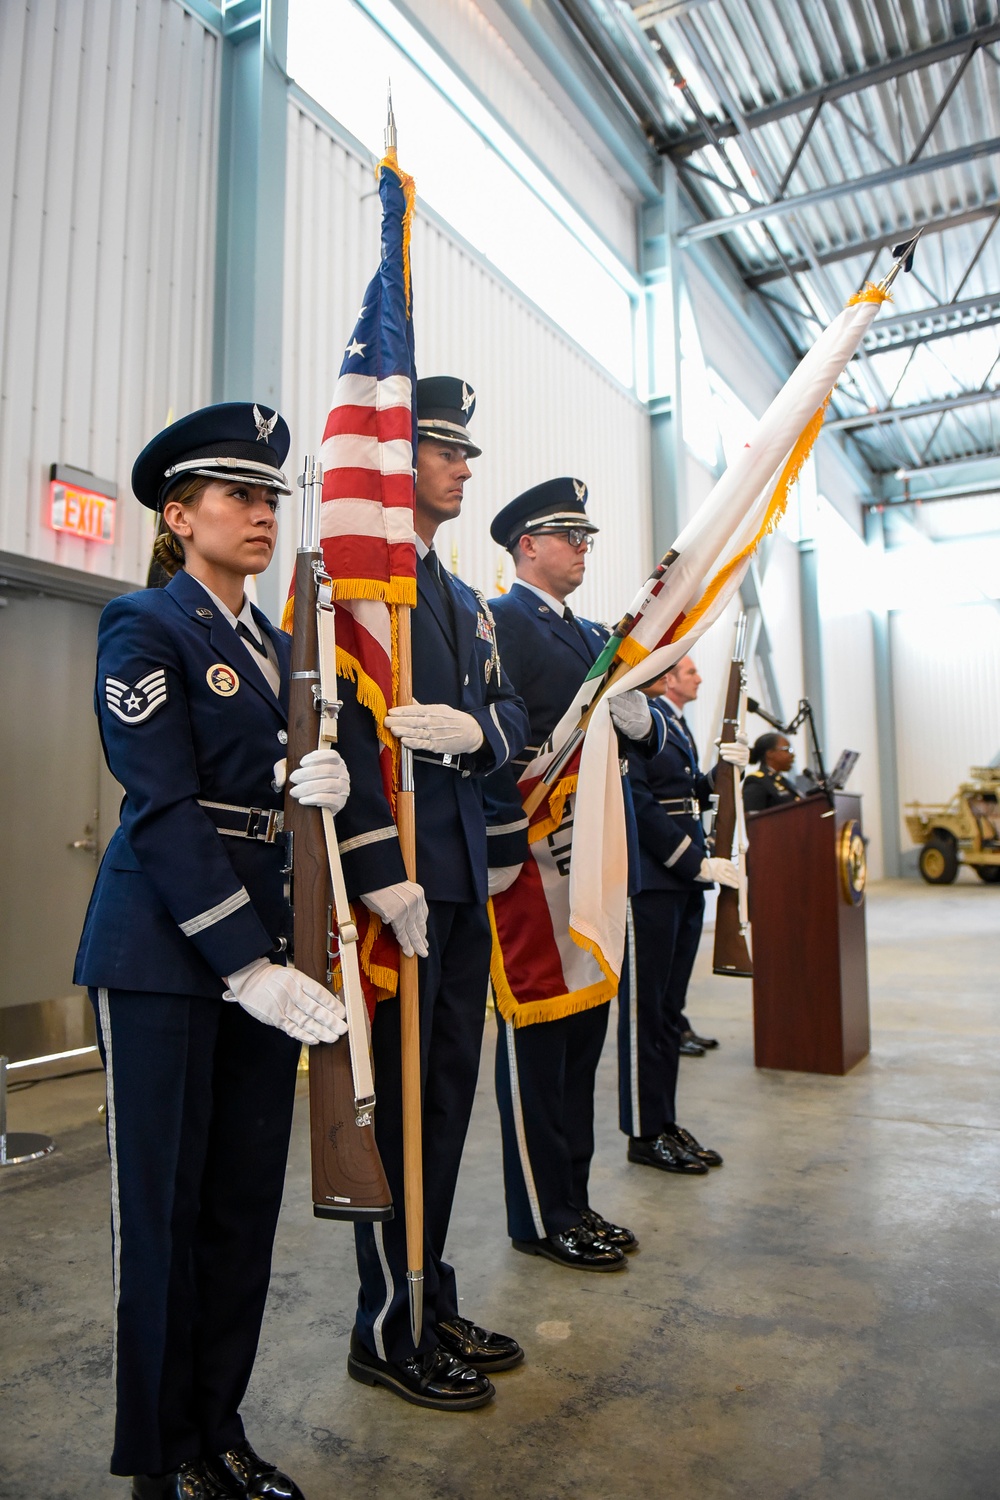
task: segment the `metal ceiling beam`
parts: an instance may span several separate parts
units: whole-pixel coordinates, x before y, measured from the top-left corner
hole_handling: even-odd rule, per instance
[[[767,106],[745,113],[744,120],[751,130],[789,116],[810,110],[820,103],[837,99],[892,80],[907,73],[971,52],[981,46],[1000,40],[1000,22],[903,57],[892,59],[852,76],[825,84]],[[701,131],[692,131],[670,143],[665,152],[673,158],[686,156],[703,149],[706,143]],[[712,123],[716,134],[720,138],[737,136],[739,128],[731,120]],[[643,23],[652,26],[652,17]]]
[[[1000,323],[1000,293],[930,307],[912,314],[903,313],[877,320],[864,341],[863,348],[869,354],[899,350],[942,338],[956,336],[981,329],[995,328]],[[914,329],[900,338],[891,337],[895,330]],[[957,318],[964,321],[939,323],[941,319],[949,320]]]
[[[967,145],[967,146],[904,164],[856,179],[829,184],[814,190],[692,226],[680,236],[680,244],[685,247],[705,239],[732,232],[747,224],[787,216],[803,209],[850,194],[879,190],[888,185],[917,176],[966,164],[971,161],[1000,153],[1000,136]]]
[[[936,234],[996,215],[1000,206],[1000,202],[992,201],[964,211],[928,221],[921,226],[907,226],[889,231],[877,238],[859,241],[816,253],[815,260],[820,266],[875,253],[893,243],[911,237],[917,227],[922,228],[924,237]],[[800,274],[811,269],[810,263],[804,260],[792,260],[787,267],[779,266],[747,276],[744,281],[749,289],[756,290],[775,281],[785,279],[791,274]]]
[[[854,429],[904,419],[927,416],[1000,399],[1000,389],[960,393],[956,396],[914,404],[910,406],[828,420],[824,424],[825,431]]]

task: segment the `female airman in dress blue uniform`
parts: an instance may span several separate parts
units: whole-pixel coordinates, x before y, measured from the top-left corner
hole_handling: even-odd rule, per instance
[[[157,435],[137,459],[131,479],[138,499],[161,514],[156,556],[173,575],[167,587],[126,594],[106,607],[99,628],[96,705],[107,763],[125,789],[120,824],[103,859],[81,939],[74,979],[90,989],[107,1076],[114,1257],[116,1420],[112,1473],[132,1475],[136,1500],[215,1500],[219,1496],[300,1497],[299,1487],[250,1448],[238,1413],[254,1360],[269,1280],[271,1251],[282,1189],[300,1044],[333,1040],[346,1029],[341,1002],[283,959],[291,919],[283,889],[284,842],[280,829],[290,641],[244,598],[244,577],[262,572],[274,553],[277,495],[289,493],[280,467],[290,441],[283,419],[254,405],[234,403],[196,411]],[[293,796],[338,811],[348,795],[347,771],[335,751],[316,751],[293,776]]]

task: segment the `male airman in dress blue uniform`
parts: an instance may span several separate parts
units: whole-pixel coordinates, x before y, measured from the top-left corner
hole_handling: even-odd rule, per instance
[[[590,1207],[587,1187],[594,1146],[594,1079],[608,1024],[608,1003],[567,1016],[522,1027],[511,1026],[497,1013],[496,1087],[502,1127],[508,1227],[514,1247],[574,1268],[595,1271],[624,1269],[625,1255],[638,1243],[629,1229],[611,1224]],[[527,826],[516,781],[560,720],[607,640],[606,628],[574,616],[564,601],[581,583],[597,527],[586,513],[587,487],[581,480],[565,477],[537,485],[505,506],[494,519],[490,535],[513,553],[518,577],[505,597],[491,602],[501,656],[508,676],[525,701],[530,721],[530,746],[487,782],[491,891],[501,891],[511,884],[528,853]],[[646,702],[633,692],[616,699],[611,711],[618,727],[640,740],[655,733]],[[631,867],[637,860],[634,822],[626,796]],[[624,724],[631,707],[636,722]]]
[[[417,382],[418,442],[416,494],[417,605],[411,616],[414,705],[389,711],[386,723],[414,755],[417,883],[427,902],[426,937],[419,963],[425,1197],[424,1330],[416,1350],[410,1333],[403,1193],[399,998],[383,1000],[376,1009],[372,1038],[378,1098],[376,1137],[396,1206],[392,1222],[356,1228],[361,1290],[348,1370],[360,1382],[382,1385],[415,1404],[454,1411],[480,1406],[495,1394],[488,1374],[520,1363],[524,1354],[514,1339],[486,1330],[459,1316],[455,1272],[442,1255],[476,1086],[487,997],[491,940],[487,909],[487,861],[482,779],[519,752],[527,736],[527,716],[499,660],[490,612],[482,596],[443,569],[433,543],[439,525],[459,514],[471,459],[481,452],[467,431],[476,398],[466,381],[436,376]],[[399,848],[394,836],[367,841],[364,829],[352,836],[345,817],[346,848],[364,856],[372,870],[384,869],[383,885],[401,881]],[[356,776],[348,745],[344,755]]]
[[[701,936],[706,892],[717,878],[734,885],[737,877],[730,861],[707,858],[702,815],[713,792],[713,777],[699,771],[697,748],[690,727],[676,704],[662,694],[680,681],[687,684],[690,703],[701,681],[689,657],[684,657],[666,674],[644,689],[666,730],[660,749],[651,758],[629,756],[629,778],[635,807],[640,853],[639,889],[630,895],[625,958],[620,982],[618,1023],[620,1127],[629,1138],[628,1160],[669,1172],[700,1175],[723,1163],[720,1154],[704,1146],[676,1120],[676,1089],[686,993]],[[746,747],[738,746],[737,760],[742,760]]]

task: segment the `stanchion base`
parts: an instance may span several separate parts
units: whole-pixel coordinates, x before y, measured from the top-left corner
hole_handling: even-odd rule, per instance
[[[9,1132],[0,1143],[0,1167],[20,1164],[39,1159],[53,1152],[55,1148],[55,1142],[47,1136],[39,1133]]]

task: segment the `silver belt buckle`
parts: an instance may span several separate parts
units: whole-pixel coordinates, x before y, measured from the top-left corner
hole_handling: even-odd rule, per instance
[[[280,811],[251,808],[248,812],[247,822],[244,834],[246,838],[273,844],[277,835],[283,829],[283,815]]]

